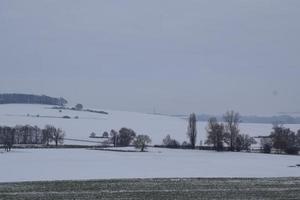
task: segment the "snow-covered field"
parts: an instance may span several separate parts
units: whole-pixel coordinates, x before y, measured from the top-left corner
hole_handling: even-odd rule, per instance
[[[283,155],[270,155],[250,153],[233,153],[227,152],[221,153],[210,151],[186,150],[175,150],[151,148],[150,152],[140,153],[109,152],[105,151],[80,149],[28,149],[14,150],[10,153],[0,153],[0,182],[38,181],[39,180],[74,180],[97,179],[143,178],[152,178],[199,177],[281,177],[300,176],[300,167],[290,167],[300,163],[300,157]]]
[[[118,130],[123,127],[131,128],[137,132],[137,134],[147,134],[151,136],[152,140],[152,144],[161,144],[164,137],[168,134],[179,141],[182,142],[187,140],[186,136],[187,122],[182,119],[174,117],[155,115],[130,112],[105,110],[110,114],[106,115],[94,113],[65,110],[60,111],[53,109],[48,109],[53,106],[41,105],[7,104],[5,105],[0,105],[0,125],[7,125],[14,126],[18,124],[23,125],[36,125],[42,127],[48,124],[50,124],[63,129],[66,133],[67,138],[86,140],[90,140],[89,136],[91,132],[95,132],[97,135],[101,135],[105,131],[109,131],[112,129]],[[241,132],[254,136],[260,136],[267,135],[271,132],[272,124],[240,124]],[[205,140],[206,134],[205,128],[208,123],[202,122],[198,122],[198,143]],[[300,129],[300,124],[296,125],[285,125],[295,131]],[[73,119],[51,118],[52,117],[60,117],[68,115]],[[66,141],[67,144],[77,144],[80,142]],[[28,117],[27,114],[32,115],[40,115],[40,117]],[[74,119],[75,115],[79,117],[79,119]],[[46,118],[42,116],[50,116],[50,118]],[[82,143],[87,145],[92,143]]]
[[[271,155],[227,152],[221,153],[207,151],[179,150],[172,150],[151,148],[149,152],[145,153],[114,152],[82,149],[18,149],[8,153],[0,152],[0,182],[31,181],[46,180],[100,179],[123,178],[132,178],[205,177],[275,177],[300,176],[300,167],[288,167],[300,164],[300,157],[283,155]],[[111,111],[106,110],[110,115],[66,110],[61,111],[50,109],[52,106],[38,105],[7,104],[9,105],[0,105],[0,125],[36,125],[40,127],[50,124],[65,130],[68,139],[91,140],[89,136],[92,131],[101,136],[104,131],[117,130],[123,127],[133,128],[138,134],[146,134],[150,135],[154,144],[161,144],[163,138],[168,134],[182,142],[186,140],[186,132],[187,122],[180,118],[131,112]],[[270,133],[272,126],[267,124],[241,124],[241,132],[249,134],[253,136],[266,135]],[[206,123],[199,121],[198,126],[199,137],[197,142],[204,141],[206,136]],[[300,129],[300,125],[285,125],[293,130]],[[78,144],[78,142],[66,141],[67,144]],[[72,119],[63,119],[67,115]],[[80,144],[94,144],[82,142]],[[75,120],[75,116],[80,117]],[[37,115],[41,117],[32,117]]]

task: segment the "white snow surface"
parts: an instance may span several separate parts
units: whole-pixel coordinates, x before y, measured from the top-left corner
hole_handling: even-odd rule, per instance
[[[174,150],[168,149],[150,148],[148,152],[136,152],[132,153],[124,152],[114,152],[83,149],[24,149],[14,150],[9,153],[0,153],[0,182],[15,182],[30,181],[53,180],[78,180],[101,179],[140,178],[178,178],[182,177],[186,178],[193,177],[283,177],[300,177],[300,167],[290,167],[300,163],[300,157],[296,156],[280,155],[271,155],[251,153],[220,152],[191,150]]]
[[[136,131],[137,134],[147,134],[151,137],[153,146],[161,144],[164,137],[168,134],[180,142],[187,141],[186,133],[187,129],[187,124],[186,120],[180,118],[158,115],[146,114],[131,112],[119,111],[103,110],[109,113],[108,115],[87,112],[64,110],[60,113],[59,110],[49,109],[53,106],[43,105],[17,104],[4,104],[0,106],[0,125],[7,125],[11,126],[28,124],[43,127],[47,124],[53,125],[64,130],[67,138],[83,140],[92,140],[89,138],[90,133],[94,132],[98,135],[102,135],[104,131],[110,132],[111,129],[119,130],[123,127],[131,128]],[[240,126],[241,132],[253,136],[262,136],[269,135],[272,129],[272,124],[241,124]],[[205,142],[207,122],[198,122],[198,145],[201,141]],[[287,124],[285,126],[290,128],[294,131],[300,129],[300,124],[292,125]],[[93,143],[78,142],[72,141],[65,141],[66,144],[84,144],[88,145]],[[68,115],[73,119],[51,118],[52,117],[60,117]],[[27,114],[32,115],[40,115],[40,117],[28,117]],[[75,115],[79,117],[79,119],[74,119]],[[94,109],[98,111],[103,109]],[[47,118],[42,116],[51,116]]]
[[[45,180],[75,180],[98,179],[141,178],[166,178],[189,177],[277,177],[300,176],[300,167],[288,167],[300,164],[300,156],[270,155],[250,153],[237,153],[225,152],[221,153],[209,151],[177,150],[150,148],[147,153],[133,152],[116,152],[81,149],[18,149],[5,153],[0,149],[0,182],[34,181]],[[67,138],[83,140],[93,140],[88,137],[92,131],[101,136],[104,131],[117,130],[123,127],[131,128],[139,134],[148,134],[152,139],[152,144],[161,144],[164,137],[169,134],[180,142],[187,140],[186,136],[187,124],[186,120],[174,117],[118,111],[103,110],[110,114],[108,115],[78,111],[62,110],[61,114],[58,110],[49,109],[53,106],[41,105],[13,104],[0,105],[0,125],[36,125],[40,127],[50,124],[63,129],[66,133]],[[271,131],[272,125],[268,124],[240,124],[241,132],[254,136],[268,135]],[[205,128],[208,123],[198,122],[198,143],[205,140],[206,136]],[[285,125],[295,131],[300,129],[300,125]],[[66,141],[67,144],[94,144],[82,142]],[[72,119],[61,119],[66,115],[72,117]],[[41,117],[31,117],[37,114]],[[74,119],[76,115],[80,119]]]

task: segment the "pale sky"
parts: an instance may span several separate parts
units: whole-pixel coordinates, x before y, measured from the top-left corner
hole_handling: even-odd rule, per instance
[[[15,92],[41,94],[64,97],[70,101],[71,105],[79,102],[89,107],[144,112],[152,112],[154,108],[159,112],[169,114],[183,114],[193,112],[215,114],[220,114],[231,108],[245,114],[268,115],[283,111],[287,112],[300,111],[300,0],[294,0],[85,0],[0,0],[0,92]]]

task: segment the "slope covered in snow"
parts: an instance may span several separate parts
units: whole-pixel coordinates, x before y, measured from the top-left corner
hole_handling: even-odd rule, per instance
[[[104,131],[109,131],[112,129],[118,130],[124,127],[130,128],[136,131],[137,134],[148,134],[152,139],[152,144],[161,144],[164,137],[169,134],[180,142],[186,141],[187,122],[181,118],[157,115],[119,111],[103,110],[109,113],[108,115],[95,113],[69,110],[63,110],[60,112],[56,109],[51,109],[53,106],[41,105],[15,104],[5,104],[0,106],[0,125],[6,125],[10,126],[21,125],[36,125],[43,128],[47,123],[63,129],[66,133],[67,138],[82,140],[89,140],[90,133],[94,132],[98,135],[102,135]],[[240,126],[241,132],[254,136],[268,135],[271,132],[272,124],[241,124]],[[206,132],[205,128],[208,123],[202,122],[198,122],[198,145],[201,140],[204,141],[206,137]],[[300,129],[300,124],[294,124],[292,125],[285,125],[295,131]],[[78,142],[70,141],[66,141],[65,144],[78,144]],[[62,116],[70,116],[72,119],[63,119]],[[86,145],[91,143],[82,143]],[[78,115],[78,119],[74,118]]]

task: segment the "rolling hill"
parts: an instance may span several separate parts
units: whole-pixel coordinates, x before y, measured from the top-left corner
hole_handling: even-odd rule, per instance
[[[182,142],[187,140],[186,134],[187,124],[186,120],[178,117],[174,117],[121,111],[103,110],[109,114],[95,113],[91,112],[71,110],[65,110],[53,109],[53,106],[49,105],[14,104],[2,104],[0,107],[0,125],[14,126],[17,125],[28,125],[43,127],[48,124],[53,125],[64,130],[67,138],[79,140],[91,140],[89,137],[92,132],[99,136],[105,131],[111,132],[109,131],[112,129],[118,130],[124,127],[130,128],[136,131],[137,134],[147,134],[152,137],[152,145],[157,145],[161,144],[164,137],[168,134],[180,142]],[[262,136],[267,135],[271,132],[272,124],[254,124],[248,123],[240,125],[241,132],[254,136]],[[198,122],[198,134],[197,145],[201,141],[204,143],[206,136],[206,122]],[[298,124],[285,125],[295,131],[300,129],[300,125]],[[65,141],[66,144],[93,144],[93,143],[70,141]],[[102,111],[102,109],[92,109],[97,110]]]

